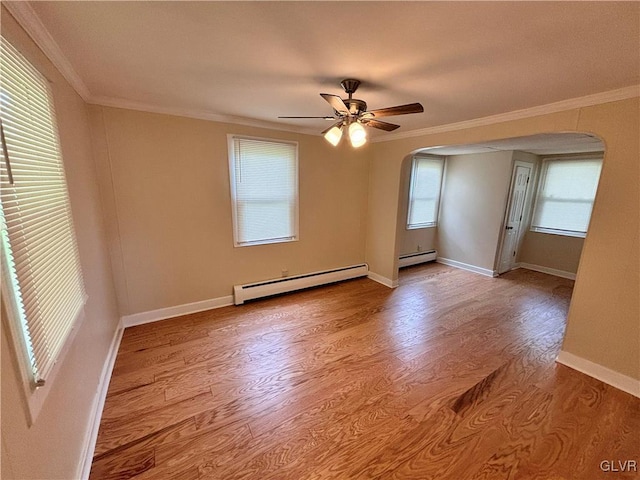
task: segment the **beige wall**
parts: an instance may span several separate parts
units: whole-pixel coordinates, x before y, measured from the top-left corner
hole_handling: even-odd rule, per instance
[[[90,142],[86,105],[3,7],[2,12],[2,34],[19,50],[51,81],[74,221],[76,228],[81,266],[83,271],[88,298],[85,308],[85,320],[80,327],[52,385],[45,403],[34,425],[28,428],[15,360],[7,336],[4,310],[1,337],[1,370],[2,478],[34,479],[77,478],[92,409],[100,377],[119,319],[112,282],[101,209]]]
[[[438,227],[433,227],[414,229],[406,229],[406,224],[403,226],[401,221],[400,230],[401,228],[401,234],[398,245],[398,249],[399,255],[433,250],[437,250]],[[406,220],[406,216],[402,217]]]
[[[550,132],[589,132],[600,136],[605,144],[605,159],[589,231],[585,243],[570,310],[564,350],[632,378],[640,378],[640,311],[639,302],[640,288],[638,248],[639,226],[638,138],[639,124],[639,102],[637,98],[485,126],[383,142],[374,144],[370,176],[369,204],[367,223],[367,259],[373,271],[390,279],[397,279],[396,236],[401,165],[404,157],[417,149],[440,145],[457,145]]]
[[[440,221],[438,238],[439,256],[448,259],[489,270],[494,270],[497,248],[500,238],[512,173],[512,150],[475,154],[455,155],[447,157],[447,165],[441,202]]]
[[[564,350],[636,379],[640,379],[640,267],[640,216],[637,211],[640,204],[640,144],[637,136],[640,131],[640,100],[635,99],[585,108],[581,110],[577,130],[591,132],[600,136],[605,144],[604,162],[587,236],[585,240],[570,309],[568,324],[563,346]]]
[[[556,235],[534,232],[527,230],[524,236],[518,255],[518,262],[526,263],[549,268],[575,274],[577,271],[584,242],[583,238]]]
[[[121,311],[123,315],[136,313],[232,295],[232,285],[280,277],[284,268],[292,275],[345,266],[364,262],[365,226],[368,175],[367,148],[355,151],[345,144],[336,150],[321,137],[272,131],[250,127],[104,107],[91,106],[91,119],[96,159],[99,165],[103,193]],[[286,243],[235,248],[233,244],[231,199],[229,185],[227,137],[229,133],[299,141],[299,241]]]

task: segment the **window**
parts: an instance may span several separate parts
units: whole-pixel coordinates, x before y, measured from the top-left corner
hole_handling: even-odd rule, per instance
[[[418,155],[413,158],[412,165],[407,224],[407,229],[415,229],[419,228],[432,227],[437,225],[441,185],[444,163],[444,158],[433,156]]]
[[[298,172],[297,143],[233,136],[229,136],[230,177],[233,213],[235,247],[292,241],[298,238]]]
[[[568,158],[548,158],[543,161],[540,183],[538,189],[531,228],[532,231],[568,236],[585,237],[589,223],[594,200],[599,180],[602,163],[602,157],[578,158]]]
[[[55,364],[60,358],[72,330],[83,309],[85,293],[78,254],[49,83],[3,36],[0,40],[0,65],[2,73],[0,83],[2,157],[0,161],[0,207],[3,276],[2,291],[12,321],[8,322],[18,353],[24,361],[22,367],[25,384],[34,396],[37,388],[49,382]]]

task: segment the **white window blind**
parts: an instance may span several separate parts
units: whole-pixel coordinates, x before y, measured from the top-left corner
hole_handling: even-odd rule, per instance
[[[437,225],[439,204],[441,189],[441,184],[444,162],[442,158],[431,156],[414,156],[412,163],[412,167],[408,209],[407,228],[412,229],[430,227]]]
[[[601,170],[602,158],[585,158],[579,159],[563,158],[561,159],[546,159],[543,163],[542,170],[531,227],[533,231],[563,235],[584,237],[587,231]]]
[[[298,175],[297,144],[285,142],[230,136],[230,166],[232,201],[233,205],[235,245],[242,246],[291,241],[297,240],[298,208]]]
[[[50,88],[48,81],[3,37],[0,42],[0,96],[2,135],[1,184],[0,201],[1,207],[4,290],[18,328],[23,345],[20,349],[28,359],[34,385],[42,385],[50,372],[85,302],[85,293],[79,262]]]

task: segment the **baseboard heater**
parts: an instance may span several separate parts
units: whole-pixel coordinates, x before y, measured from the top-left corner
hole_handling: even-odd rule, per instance
[[[407,254],[399,255],[399,268],[436,260],[437,254],[436,250],[431,250],[429,251],[419,252]]]
[[[234,286],[234,304],[241,305],[244,301],[288,292],[364,276],[368,275],[368,268],[367,264],[360,264],[341,268],[310,273],[308,274],[280,278],[248,284]]]

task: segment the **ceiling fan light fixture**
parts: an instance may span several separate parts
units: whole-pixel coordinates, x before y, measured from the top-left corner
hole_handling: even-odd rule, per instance
[[[349,137],[352,147],[357,148],[365,144],[367,140],[367,135],[366,130],[361,123],[356,121],[349,125]]]
[[[340,126],[333,126],[324,134],[324,138],[335,147],[339,144],[343,134],[342,127]]]
[[[335,94],[320,93],[320,96],[333,108],[333,115],[321,117],[299,116],[281,116],[277,118],[292,119],[317,119],[321,118],[329,120],[336,121],[336,123],[322,132],[323,137],[334,146],[338,145],[343,135],[347,134],[353,148],[359,148],[367,142],[367,128],[373,128],[389,132],[396,130],[400,125],[379,120],[378,117],[384,117],[425,112],[423,106],[419,103],[412,103],[368,111],[366,102],[352,97],[361,82],[355,79],[346,79],[341,82],[341,86],[348,95],[347,100]]]

